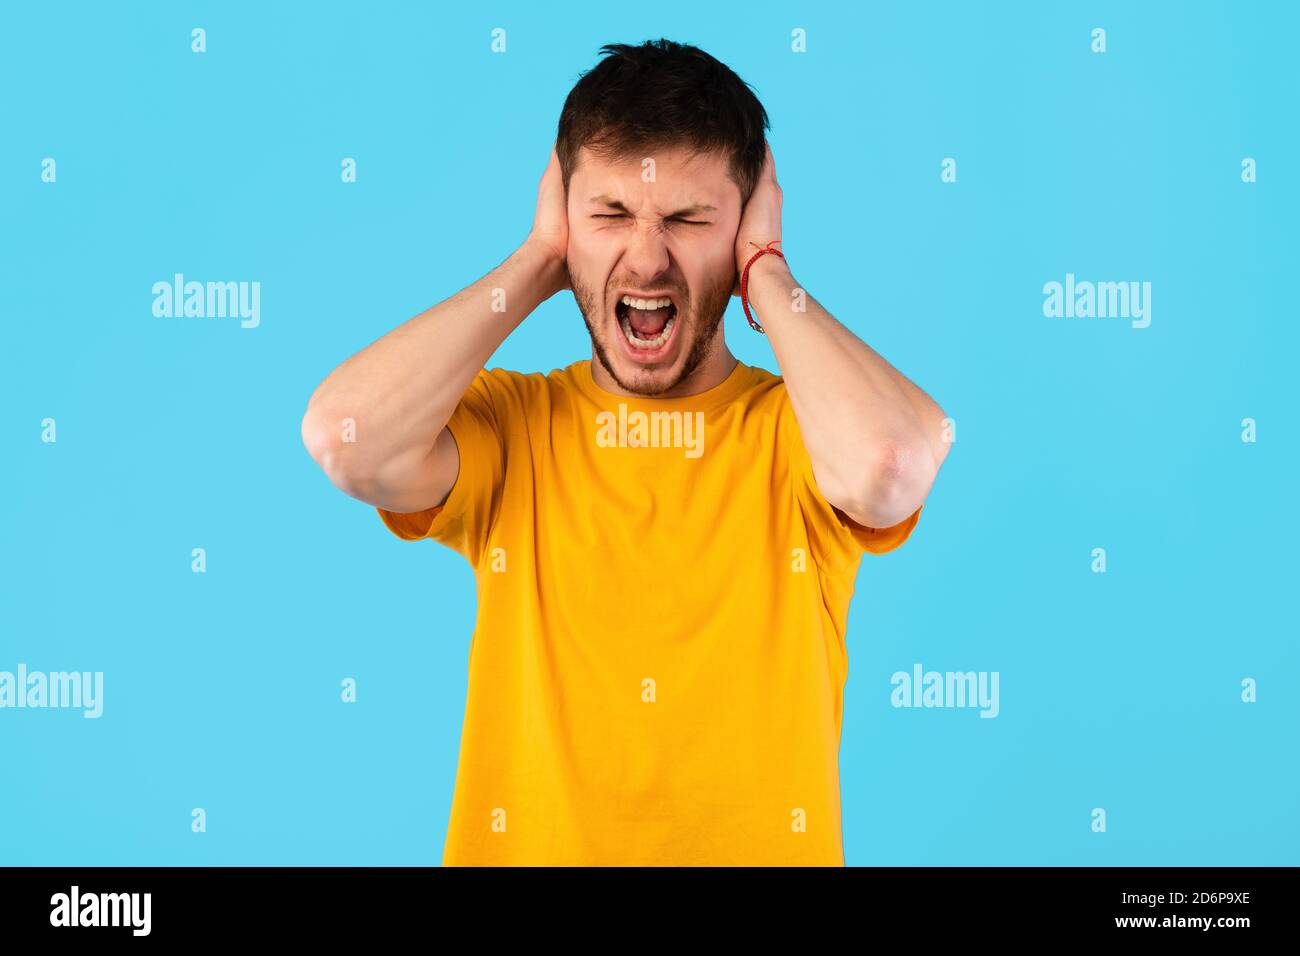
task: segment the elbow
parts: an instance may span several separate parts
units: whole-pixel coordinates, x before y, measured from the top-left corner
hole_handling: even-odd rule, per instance
[[[349,420],[335,416],[310,403],[301,423],[302,440],[305,448],[333,485],[352,497],[365,500],[374,482],[368,477],[363,462],[356,453],[355,441],[348,438]]]
[[[924,442],[900,441],[885,441],[875,444],[863,463],[859,465],[853,481],[847,484],[843,503],[832,502],[861,526],[877,528],[892,527],[909,517],[923,503],[937,475],[937,467],[932,452]]]
[[[936,408],[939,425],[939,440],[933,451],[935,459],[935,469],[936,473],[946,459],[952,444],[955,440],[955,421],[936,404]]]

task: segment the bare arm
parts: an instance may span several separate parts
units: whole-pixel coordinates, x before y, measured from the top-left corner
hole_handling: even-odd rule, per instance
[[[915,511],[924,502],[950,446],[944,435],[944,410],[804,292],[805,312],[792,309],[797,284],[783,258],[765,254],[751,266],[748,290],[750,302],[767,334],[779,364],[821,494],[860,525],[878,528],[893,526]],[[748,204],[738,233],[737,256],[740,267],[757,251],[750,241],[761,245],[780,237],[781,195],[769,149],[768,162]]]
[[[542,302],[566,286],[567,217],[558,164],[554,153],[540,184],[537,212],[529,238],[496,269],[450,298],[404,323],[340,365],[320,384],[310,399],[301,427],[305,446],[333,483],[344,492],[374,506],[405,514],[441,505],[455,483],[460,466],[455,441],[445,426],[474,377],[505,338]],[[353,440],[345,440],[345,420],[352,420]]]

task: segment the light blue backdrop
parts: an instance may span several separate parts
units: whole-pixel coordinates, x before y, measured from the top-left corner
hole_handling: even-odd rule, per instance
[[[401,544],[368,508],[332,489],[300,446],[299,421],[312,388],[338,361],[495,266],[524,237],[563,95],[605,42],[667,37],[702,45],[753,84],[770,113],[794,274],[836,315],[938,399],[957,421],[957,440],[913,540],[892,555],[865,558],[849,626],[850,671],[841,754],[846,851],[849,864],[1298,864],[1300,855],[1295,554],[1297,107],[1294,4],[564,4],[248,4],[243,3],[6,4],[0,24],[0,449],[0,669],[104,671],[104,716],[92,721],[71,710],[0,710],[0,864],[426,864],[439,862],[452,791],[474,607],[471,572],[460,557],[431,543]],[[1044,317],[1042,286],[1066,276],[1152,282],[1151,324]],[[153,317],[151,285],[179,271],[194,279],[261,282],[261,323]],[[893,709],[889,675],[913,667],[999,672],[1001,712]],[[489,364],[545,371],[590,353],[573,298],[562,295],[529,319]],[[733,299],[728,342],[743,361],[776,368],[766,340],[749,331]],[[342,678],[357,678],[359,702],[340,704]],[[342,158],[357,159],[358,182],[341,183]],[[206,29],[207,53],[191,53],[191,28]],[[190,832],[193,807],[207,810],[207,833]],[[190,572],[194,547],[207,549],[207,573]],[[957,182],[939,181],[943,158],[957,159]],[[490,52],[492,28],[506,29],[506,53]],[[1091,52],[1093,27],[1107,29],[1107,52]],[[1241,181],[1244,157],[1258,161],[1258,183]],[[1258,703],[1241,701],[1243,679],[1258,681]],[[1242,419],[1257,420],[1258,442],[1242,442]],[[790,51],[795,27],[807,30],[807,53]],[[56,420],[57,443],[41,442],[43,419]],[[1093,548],[1106,548],[1107,572],[1093,573]],[[56,159],[57,182],[41,182],[44,158]],[[1107,811],[1107,832],[1092,832],[1093,808]]]

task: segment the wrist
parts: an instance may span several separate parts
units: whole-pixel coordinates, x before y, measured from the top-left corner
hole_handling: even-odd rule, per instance
[[[786,305],[792,292],[797,286],[787,263],[783,256],[772,250],[761,253],[755,250],[742,268],[742,303],[748,323],[760,333],[765,331],[764,325],[768,318],[778,317],[780,312]],[[756,319],[754,313],[761,317]]]
[[[749,267],[748,278],[748,287],[752,291],[757,283],[765,283],[772,279],[780,280],[792,278],[788,263],[783,255],[778,255],[769,252],[756,258]],[[758,250],[751,247],[749,255],[740,264],[741,271]]]
[[[543,300],[568,287],[567,263],[552,243],[538,237],[530,235],[515,253],[516,258],[520,260],[535,278]]]

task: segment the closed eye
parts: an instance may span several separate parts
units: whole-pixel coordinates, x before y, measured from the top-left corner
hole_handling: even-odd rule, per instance
[[[689,225],[711,225],[709,221],[692,220],[681,218],[671,218],[666,221]],[[614,219],[621,218],[626,218],[627,214],[623,213],[617,214],[592,214],[592,218]]]

